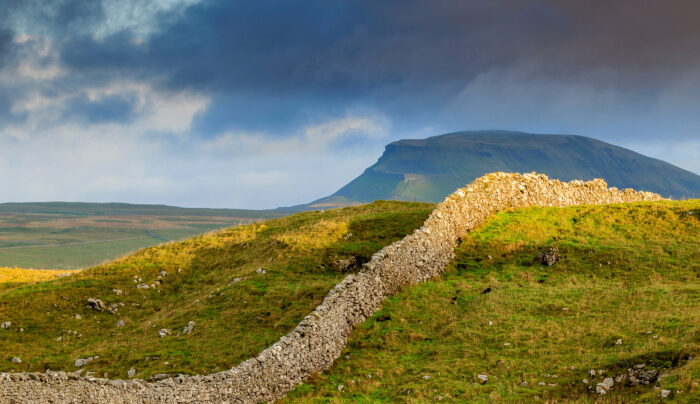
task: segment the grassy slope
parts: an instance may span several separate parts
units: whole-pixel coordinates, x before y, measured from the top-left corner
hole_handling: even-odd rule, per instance
[[[536,208],[499,214],[462,240],[456,259],[442,278],[413,287],[386,301],[382,310],[352,333],[348,347],[332,370],[297,388],[287,401],[303,400],[341,402],[347,401],[422,402],[435,400],[481,402],[529,402],[537,400],[586,402],[598,399],[582,382],[585,377],[600,383],[587,374],[588,369],[608,370],[604,377],[613,377],[632,365],[643,363],[669,374],[657,386],[671,390],[674,402],[700,402],[700,360],[678,360],[700,354],[700,200],[688,201],[562,208]],[[659,392],[650,386],[620,388],[619,384],[606,399],[615,402],[634,400],[657,401]],[[543,267],[532,258],[548,246],[558,246],[566,257],[553,267]],[[477,374],[487,374],[490,378],[484,386],[478,383]]]
[[[0,330],[0,371],[75,370],[74,359],[96,355],[100,357],[84,367],[100,376],[124,377],[131,366],[137,369],[136,377],[145,378],[157,373],[206,373],[229,368],[254,355],[288,332],[321,301],[331,287],[345,276],[333,263],[350,256],[357,256],[360,262],[366,261],[380,248],[405,236],[423,223],[434,206],[427,204],[388,202],[376,202],[368,205],[323,212],[309,212],[235,228],[163,246],[145,249],[132,256],[55,281],[25,285],[9,284],[0,285],[0,321],[11,321],[14,325],[8,330]],[[99,313],[87,307],[86,300],[91,297],[101,299],[107,304],[122,303],[116,314]],[[150,285],[156,282],[161,270],[169,273],[155,289],[136,289],[135,275]],[[189,336],[177,335],[189,321],[196,321],[195,331]],[[172,329],[173,336],[160,338],[157,332],[162,328]],[[9,361],[15,355],[24,362],[17,366]],[[263,275],[255,274],[260,266],[268,272]],[[116,328],[119,319],[125,320],[125,326]],[[124,293],[119,296],[112,289],[120,289]],[[233,279],[239,277],[243,280],[232,284]],[[80,313],[80,321],[73,317]]]

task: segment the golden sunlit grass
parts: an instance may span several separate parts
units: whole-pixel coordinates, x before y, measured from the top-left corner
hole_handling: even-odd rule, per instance
[[[0,283],[26,283],[46,281],[69,275],[80,271],[78,270],[45,270],[33,269],[11,268],[6,268],[0,267]]]
[[[12,322],[12,328],[0,330],[0,371],[76,370],[74,359],[92,356],[100,356],[83,368],[102,377],[123,378],[132,366],[137,370],[136,377],[148,379],[152,374],[206,374],[230,368],[255,355],[288,332],[321,301],[331,288],[346,275],[333,264],[354,255],[359,263],[365,262],[382,247],[411,233],[423,223],[433,208],[432,204],[379,201],[371,204],[341,209],[302,213],[261,223],[237,227],[142,250],[130,256],[57,280],[27,284],[0,283],[0,322]],[[87,306],[87,298],[99,298],[108,305],[117,304],[116,314],[94,311]],[[190,320],[196,323],[193,333],[186,336],[179,333]],[[171,329],[173,336],[160,339],[158,331],[163,328]],[[22,364],[14,364],[9,360],[14,356],[22,358]],[[119,320],[125,321],[122,327],[115,326]],[[147,290],[136,286],[150,285]],[[256,273],[262,267],[266,274]]]

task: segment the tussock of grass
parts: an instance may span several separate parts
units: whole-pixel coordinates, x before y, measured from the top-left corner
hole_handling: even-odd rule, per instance
[[[57,280],[26,285],[0,284],[0,322],[12,321],[12,328],[0,331],[0,371],[76,370],[73,360],[90,356],[100,356],[83,367],[101,377],[124,378],[131,366],[137,370],[136,377],[146,379],[157,373],[205,374],[230,368],[255,355],[289,331],[318,304],[331,288],[345,276],[333,263],[354,255],[360,263],[368,261],[373,253],[392,242],[400,239],[421,225],[434,207],[428,203],[376,202],[368,205],[320,212],[308,212],[255,224],[233,228],[162,246],[145,249],[131,256]],[[95,311],[87,307],[87,298],[99,298],[107,304],[120,304],[116,314]],[[191,335],[180,335],[181,330],[190,321],[197,323]],[[163,328],[171,329],[173,336],[160,338],[157,332]],[[155,288],[137,289],[136,285],[163,283]],[[21,357],[22,365],[10,363],[13,356]],[[256,274],[256,268],[265,268],[266,275]],[[124,327],[115,327],[120,318],[125,321]],[[122,290],[120,296],[112,290]]]
[[[4,268],[0,267],[0,284],[5,283],[28,283],[46,281],[54,279],[74,273],[78,272],[78,270],[47,270],[33,269],[11,268]]]
[[[671,390],[674,402],[700,402],[700,359],[687,360],[700,354],[700,200],[679,202],[665,202],[562,208],[535,208],[501,213],[464,238],[452,263],[443,277],[408,289],[386,301],[380,312],[353,331],[348,346],[332,370],[297,388],[287,401],[343,402],[347,401],[422,402],[442,399],[449,402],[590,402],[601,400],[581,381],[587,377],[593,386],[603,379],[588,376],[589,369],[606,370],[605,377],[613,377],[642,362],[668,375],[654,386],[626,387],[616,386],[605,401],[658,401],[659,388]],[[557,245],[565,258],[550,268],[535,261],[538,252]],[[482,385],[476,377],[486,373],[489,381]]]

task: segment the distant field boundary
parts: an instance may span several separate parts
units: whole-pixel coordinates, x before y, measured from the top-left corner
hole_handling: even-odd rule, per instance
[[[331,290],[320,305],[300,322],[295,329],[258,355],[227,371],[203,376],[179,376],[152,383],[139,380],[108,380],[61,372],[31,373],[0,373],[0,402],[180,403],[199,402],[267,402],[281,398],[311,375],[327,370],[340,355],[353,328],[375,313],[385,298],[395,294],[402,288],[437,277],[452,259],[460,236],[475,228],[491,215],[505,209],[533,206],[565,206],[663,200],[658,194],[611,188],[602,180],[562,182],[537,174],[492,173],[479,178],[466,187],[457,190],[438,205],[420,229],[376,253],[358,274],[348,276]]]

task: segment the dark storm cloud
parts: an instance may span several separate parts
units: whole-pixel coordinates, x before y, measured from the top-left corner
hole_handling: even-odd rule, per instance
[[[200,118],[200,127],[219,130],[231,125],[258,127],[262,115],[273,113],[282,121],[294,121],[293,115],[312,103],[317,109],[335,109],[358,102],[382,104],[389,113],[431,114],[424,105],[427,99],[436,108],[479,75],[493,68],[506,68],[537,62],[540,76],[579,81],[581,73],[607,69],[605,80],[625,91],[654,93],[668,76],[688,69],[700,45],[699,2],[687,1],[668,3],[646,0],[567,2],[553,1],[472,1],[454,0],[432,1],[279,1],[265,0],[252,2],[208,1],[191,7],[180,17],[162,13],[159,30],[140,44],[126,32],[98,40],[86,35],[66,39],[61,51],[63,62],[73,70],[84,73],[109,71],[154,80],[171,89],[191,89],[208,92],[216,98],[211,111]],[[278,101],[292,94],[304,102]],[[100,13],[94,12],[83,18],[92,18]],[[247,98],[252,102],[238,102]]]
[[[11,0],[7,7],[15,20],[31,20],[53,32],[63,65],[73,74],[63,79],[77,87],[79,81],[92,84],[122,78],[143,80],[169,91],[189,90],[213,97],[208,110],[199,115],[194,128],[204,134],[217,134],[231,128],[282,132],[314,115],[333,115],[346,108],[374,107],[410,125],[437,118],[469,84],[493,70],[520,70],[534,66],[524,79],[543,79],[612,89],[631,102],[651,100],[677,76],[692,74],[700,45],[699,2],[684,0],[666,3],[650,0],[564,2],[552,0],[426,0],[310,0],[206,1],[188,7],[184,12],[159,12],[152,34],[139,39],[128,29],[98,38],[85,27],[98,25],[106,17],[101,3],[65,0],[55,2]]]

